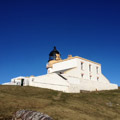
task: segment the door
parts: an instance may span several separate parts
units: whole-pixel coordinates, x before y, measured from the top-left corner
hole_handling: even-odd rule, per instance
[[[24,86],[24,79],[21,79],[21,86]]]

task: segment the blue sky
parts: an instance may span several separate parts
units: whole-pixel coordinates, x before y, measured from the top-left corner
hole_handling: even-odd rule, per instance
[[[0,84],[5,82],[9,82],[11,78],[19,76],[28,76],[33,75],[37,76],[39,75],[46,74],[46,65],[48,58],[49,52],[53,49],[53,45],[57,47],[61,54],[63,59],[67,58],[68,54],[72,54],[74,56],[80,56],[102,64],[102,71],[105,76],[113,83],[120,85],[120,23],[120,2],[117,0],[107,1],[109,0],[85,0],[83,1],[77,0],[19,0],[5,0],[0,2]]]

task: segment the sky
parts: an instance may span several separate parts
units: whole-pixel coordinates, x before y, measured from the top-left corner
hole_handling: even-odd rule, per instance
[[[42,75],[47,73],[46,66],[49,56],[50,51],[51,51],[55,45],[61,54],[62,59],[65,59],[70,54],[74,56],[79,56],[102,64],[102,73],[113,83],[120,85],[120,1],[118,0],[71,0],[1,0],[0,3],[0,84],[5,82],[9,82],[12,78],[20,76],[29,76],[33,75],[37,76]]]

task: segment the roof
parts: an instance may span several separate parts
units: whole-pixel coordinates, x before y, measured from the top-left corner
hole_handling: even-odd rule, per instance
[[[50,52],[49,56],[53,56],[57,54],[60,54],[58,50],[57,50],[55,46],[54,45],[54,49]]]
[[[73,59],[77,58],[80,59],[93,63],[101,66],[101,64],[87,59],[77,56],[73,57],[69,57],[67,58],[68,59],[60,60],[55,63],[54,64],[62,62]]]

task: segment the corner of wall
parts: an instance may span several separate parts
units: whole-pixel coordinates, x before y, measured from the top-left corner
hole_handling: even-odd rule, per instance
[[[101,72],[101,80],[102,78],[101,83],[102,81],[106,83],[110,83],[110,82]]]

